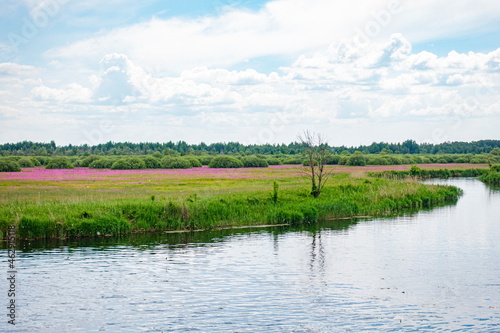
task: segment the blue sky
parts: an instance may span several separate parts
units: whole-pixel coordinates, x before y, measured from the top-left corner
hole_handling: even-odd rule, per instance
[[[247,0],[173,1],[90,0],[82,2],[66,0],[5,0],[0,7],[0,142],[55,140],[59,144],[93,144],[110,141],[186,141],[191,143],[229,141],[248,143],[286,143],[296,140],[297,134],[305,129],[323,133],[336,145],[355,145],[381,141],[396,142],[408,139],[433,143],[460,140],[500,139],[500,3],[488,0],[471,1],[427,0],[358,0],[347,2],[324,0],[289,0],[257,1]]]

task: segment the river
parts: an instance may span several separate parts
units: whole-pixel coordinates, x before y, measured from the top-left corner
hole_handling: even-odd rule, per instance
[[[489,332],[500,331],[500,192],[474,179],[454,179],[437,182],[459,186],[465,193],[455,205],[389,218],[331,221],[304,228],[277,227],[210,231],[190,233],[152,234],[61,242],[23,242],[18,244],[16,292],[16,332],[77,332],[98,331],[121,332],[327,332],[454,331]],[[6,313],[8,281],[4,280],[1,302]],[[0,330],[14,330],[4,315]],[[1,257],[6,258],[5,243]],[[1,260],[7,272],[7,260]]]

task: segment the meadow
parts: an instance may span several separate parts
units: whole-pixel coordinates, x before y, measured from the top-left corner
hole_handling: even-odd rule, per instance
[[[16,224],[18,236],[22,238],[59,238],[104,235],[157,230],[190,230],[250,225],[310,223],[320,219],[329,219],[359,216],[382,216],[391,215],[407,209],[418,209],[456,201],[461,191],[452,187],[423,185],[411,177],[403,181],[374,177],[374,173],[391,171],[410,171],[410,165],[353,167],[335,165],[328,167],[331,176],[321,196],[317,198],[310,197],[310,183],[303,175],[303,167],[295,165],[275,165],[263,168],[218,169],[205,166],[187,169],[161,169],[127,170],[93,169],[82,167],[71,169],[47,169],[43,166],[23,168],[22,172],[0,172],[0,229],[4,238],[9,225]],[[422,164],[418,166],[423,170],[452,169],[461,170],[471,169],[472,165],[464,164]],[[472,167],[487,169],[487,165],[476,165]]]

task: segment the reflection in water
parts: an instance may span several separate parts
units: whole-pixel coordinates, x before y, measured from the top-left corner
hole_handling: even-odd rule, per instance
[[[310,268],[312,274],[316,273],[324,274],[325,270],[325,253],[321,239],[321,230],[317,231],[318,232],[313,232],[312,236],[311,251]]]
[[[313,225],[297,227],[256,228],[182,233],[135,234],[117,237],[63,241],[26,241],[18,243],[19,289],[19,331],[51,332],[82,331],[159,332],[163,331],[240,332],[294,331],[298,332],[389,331],[500,331],[499,245],[500,233],[500,192],[473,180],[462,179],[443,182],[463,187],[465,193],[456,206],[449,206],[392,218],[378,219],[327,221]]]

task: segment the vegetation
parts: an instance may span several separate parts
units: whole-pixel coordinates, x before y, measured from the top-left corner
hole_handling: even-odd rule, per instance
[[[353,155],[348,158],[346,165],[355,166],[365,166],[366,164],[366,160],[363,154],[359,151],[355,151]]]
[[[18,162],[21,167],[24,168],[33,167],[36,165],[32,162],[34,161],[30,158],[21,158]]]
[[[201,163],[196,157],[192,156],[184,156],[183,158],[187,160],[190,163],[191,167],[202,167],[202,165]]]
[[[18,162],[10,160],[0,160],[0,172],[19,172],[21,171],[21,167]]]
[[[9,156],[29,156],[33,155],[42,156],[52,156],[63,155],[67,156],[96,155],[151,155],[157,152],[164,155],[188,155],[193,154],[197,155],[210,154],[210,155],[243,153],[247,155],[257,154],[276,155],[299,155],[305,153],[303,145],[299,142],[294,142],[287,144],[244,145],[237,142],[217,143],[207,144],[203,143],[197,144],[188,144],[184,141],[161,143],[151,143],[109,142],[93,146],[83,145],[77,146],[73,145],[59,146],[53,141],[49,143],[39,143],[28,141],[14,143],[7,143],[0,145],[0,155]],[[439,144],[430,144],[426,143],[418,144],[412,140],[407,140],[401,143],[389,143],[381,142],[355,147],[337,146],[339,147],[328,146],[331,151],[338,152],[347,151],[351,154],[358,150],[365,155],[374,154],[392,154],[401,155],[408,154],[412,155],[419,154],[429,155],[462,154],[471,154],[475,155],[484,154],[491,154],[495,156],[500,156],[500,140],[484,140],[472,142],[447,142]],[[300,164],[301,162],[292,164]]]
[[[256,156],[246,156],[241,159],[244,167],[267,167],[269,166],[268,161],[265,160]]]
[[[70,161],[67,157],[59,156],[60,157],[55,157],[51,159],[49,163],[46,166],[47,169],[70,169],[74,168]]]
[[[243,167],[243,163],[239,160],[233,157],[227,156],[218,156],[214,158],[213,158],[209,164],[210,169],[211,168],[241,168]]]
[[[113,163],[111,167],[112,170],[120,170],[139,169],[146,169],[146,165],[144,161],[144,160],[137,158],[129,158],[125,159],[121,159]]]
[[[188,169],[192,167],[192,165],[190,161],[186,159],[179,157],[165,156],[161,161],[161,167],[165,169]]]
[[[395,179],[404,179],[408,177],[415,177],[420,179],[439,178],[446,179],[452,177],[477,177],[483,175],[488,169],[421,169],[416,166],[412,166],[409,171],[402,171],[390,170],[379,172],[372,172],[367,174],[373,177],[379,177]]]
[[[157,169],[161,168],[161,164],[160,160],[156,157],[152,156],[147,156],[143,159],[147,169]]]
[[[486,183],[493,184],[500,184],[500,165],[492,165],[489,170],[485,172],[481,175],[480,180]]]
[[[299,139],[305,148],[306,154],[306,159],[303,165],[309,170],[304,173],[311,181],[311,195],[314,197],[318,197],[326,183],[330,174],[325,168],[327,158],[330,154],[328,148],[326,139],[320,134],[311,133],[310,131],[305,131],[303,135],[299,135]]]
[[[114,162],[114,160],[109,158],[96,158],[98,159],[93,159],[88,165],[89,168],[100,169],[111,168]]]
[[[184,177],[177,182],[187,193],[183,195],[154,195],[146,196],[143,191],[141,198],[131,194],[121,198],[102,197],[102,193],[92,199],[75,196],[56,199],[38,197],[31,200],[19,200],[9,199],[0,205],[0,230],[5,238],[8,226],[12,223],[17,224],[18,238],[57,238],[111,235],[133,232],[159,230],[190,230],[245,225],[272,224],[300,224],[313,222],[319,219],[328,219],[358,216],[386,216],[399,212],[403,209],[417,209],[443,203],[454,203],[460,194],[460,190],[454,187],[425,185],[415,182],[407,182],[378,178],[353,178],[346,174],[339,174],[334,176],[328,186],[324,187],[321,196],[316,198],[312,197],[308,188],[295,176],[271,182],[270,178],[262,181],[258,191],[253,189],[242,179],[233,180],[236,187],[226,185],[219,194],[200,191],[199,187],[200,181]],[[285,186],[291,182],[299,185],[289,186],[278,190],[278,182]],[[113,179],[109,184],[116,184]],[[259,190],[267,187],[267,191]]]

